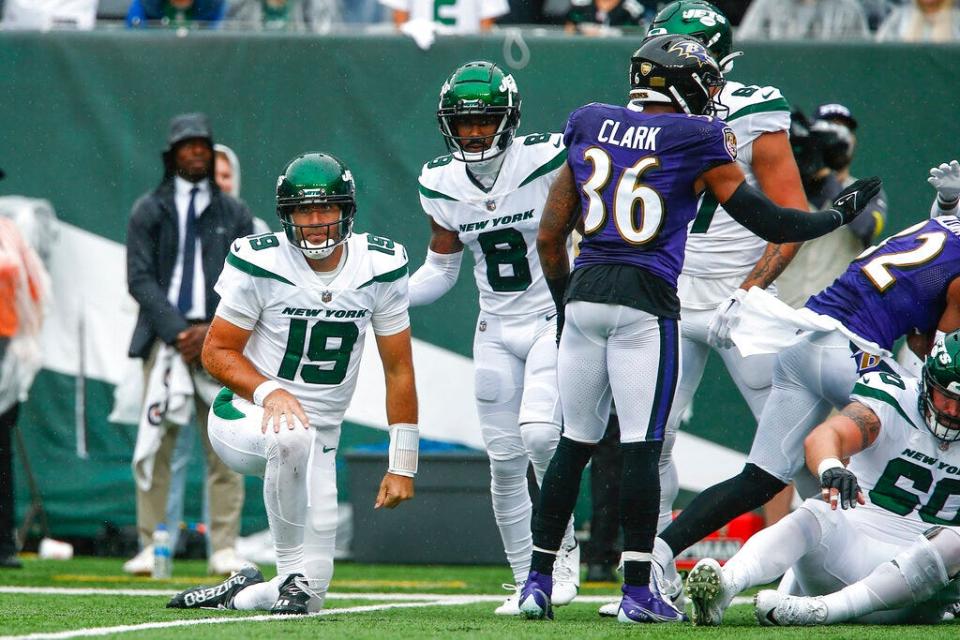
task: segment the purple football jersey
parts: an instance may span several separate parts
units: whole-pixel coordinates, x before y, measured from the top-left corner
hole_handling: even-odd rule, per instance
[[[834,283],[807,301],[806,307],[814,311],[840,320],[844,326],[860,336],[890,350],[897,339],[914,329],[925,333],[936,327],[945,308],[948,285],[960,274],[960,221],[954,215],[919,223],[891,237],[857,257]]]
[[[580,192],[585,233],[573,270],[599,264],[628,264],[649,272],[675,287],[683,262],[688,223],[696,216],[698,198],[693,185],[701,174],[718,165],[732,162],[736,156],[736,137],[725,123],[712,117],[681,114],[649,114],[626,107],[593,103],[577,109],[569,118],[564,135],[569,164]]]

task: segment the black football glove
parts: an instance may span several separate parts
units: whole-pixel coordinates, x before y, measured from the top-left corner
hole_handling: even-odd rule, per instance
[[[836,467],[824,471],[820,479],[823,497],[831,502],[831,508],[838,502],[843,509],[855,508],[858,501],[862,504],[863,500],[861,492],[856,476],[846,468]],[[837,490],[835,496],[832,490]]]
[[[882,182],[879,176],[858,180],[840,192],[832,202],[831,209],[837,212],[842,220],[841,225],[849,224],[881,190]]]

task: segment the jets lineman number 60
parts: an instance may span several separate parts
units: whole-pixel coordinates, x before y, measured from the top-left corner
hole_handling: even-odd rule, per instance
[[[645,172],[659,167],[660,163],[656,157],[645,157],[623,172],[615,188],[613,200],[613,212],[615,227],[624,240],[631,244],[642,245],[655,238],[661,229],[664,217],[663,200],[656,191],[641,181]],[[584,159],[592,164],[593,172],[582,188],[588,199],[588,208],[584,223],[585,235],[589,236],[599,231],[604,227],[608,213],[602,194],[612,177],[613,165],[611,157],[606,150],[596,147],[591,147],[584,151]]]

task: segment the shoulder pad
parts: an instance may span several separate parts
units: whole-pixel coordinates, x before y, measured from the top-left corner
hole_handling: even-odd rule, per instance
[[[379,282],[391,282],[408,275],[408,261],[406,249],[403,245],[388,238],[368,233],[356,234],[357,244],[365,250],[370,269],[364,277],[365,282],[361,284],[360,288]]]
[[[730,111],[727,120],[765,110],[770,111],[789,111],[791,107],[777,87],[767,86],[749,85],[733,82],[729,82],[723,89],[720,100]]]
[[[272,279],[289,284],[294,284],[291,280],[283,275],[284,270],[283,261],[283,252],[277,249],[287,240],[281,232],[275,233],[255,234],[233,240],[225,263],[253,276]]]
[[[897,374],[884,371],[872,371],[862,376],[855,384],[851,394],[852,398],[866,405],[879,415],[884,411],[893,410],[908,422],[916,427],[913,417],[917,409],[917,380],[912,378],[903,378]]]

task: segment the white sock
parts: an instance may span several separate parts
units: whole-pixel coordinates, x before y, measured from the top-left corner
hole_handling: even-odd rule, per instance
[[[669,545],[659,537],[656,537],[654,543],[653,558],[662,567],[664,575],[664,579],[671,584],[675,583],[679,577],[673,557]],[[660,562],[663,558],[663,563]]]
[[[526,579],[529,571],[533,547],[531,527],[532,513],[532,504],[527,486],[526,475],[528,461],[525,455],[507,460],[490,460],[491,476],[491,492],[494,515],[500,532],[506,556],[518,584]]]
[[[752,586],[766,584],[780,576],[800,558],[816,547],[821,537],[821,530],[816,516],[804,508],[800,508],[771,526],[753,535],[735,555],[723,567],[724,576],[734,588],[734,593],[738,593]]]
[[[660,507],[657,530],[658,534],[663,532],[673,521],[672,512],[674,503],[679,493],[679,479],[677,469],[672,457],[673,445],[676,439],[676,431],[668,428],[665,435],[659,465],[660,486],[661,490]]]
[[[268,581],[252,585],[241,590],[235,597],[233,603],[233,607],[238,610],[269,610],[276,602],[279,596],[279,587],[283,580],[286,576],[281,574]]]

